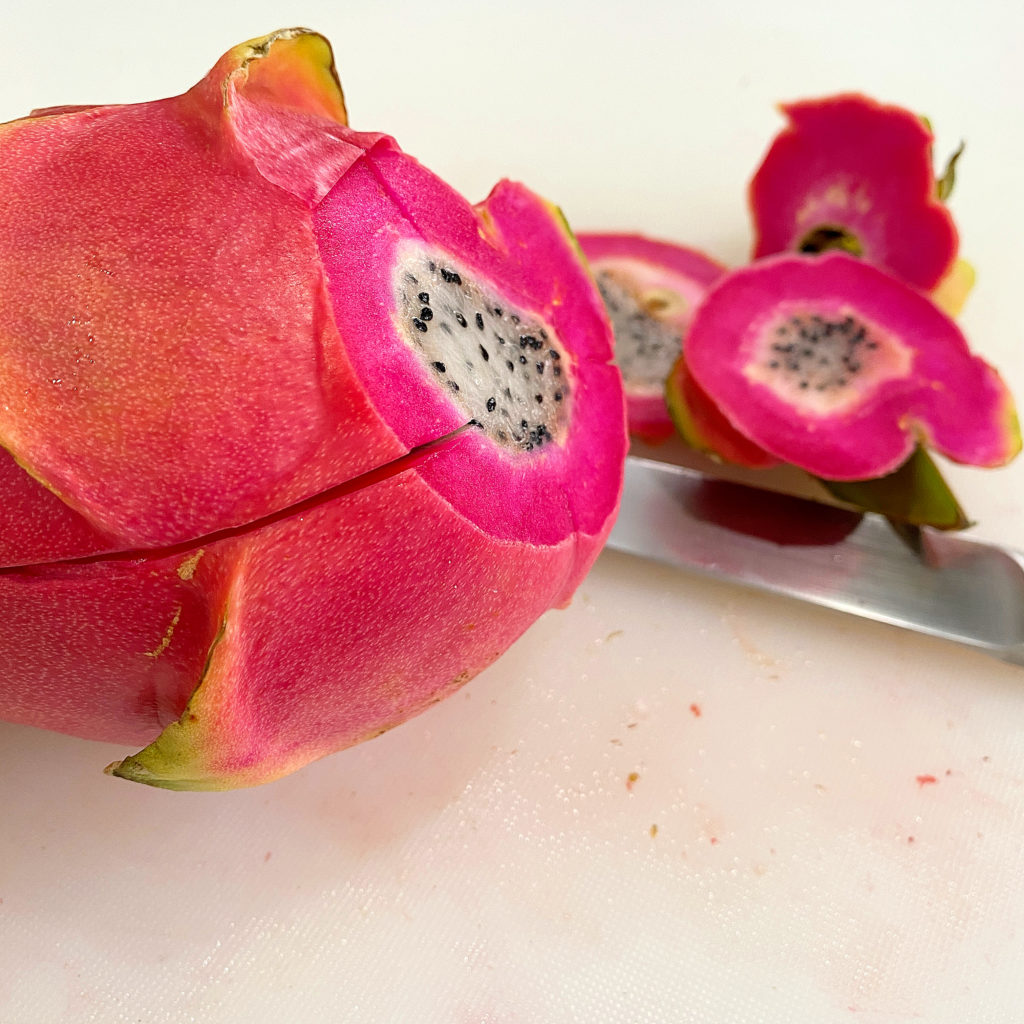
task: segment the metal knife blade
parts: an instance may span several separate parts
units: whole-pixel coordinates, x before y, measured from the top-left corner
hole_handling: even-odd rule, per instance
[[[622,508],[607,544],[612,548],[722,580],[814,603],[967,645],[1014,664],[1024,665],[1024,554],[954,535],[923,529],[919,552],[912,551],[881,516],[859,514],[708,477],[688,468],[631,456],[627,461]]]

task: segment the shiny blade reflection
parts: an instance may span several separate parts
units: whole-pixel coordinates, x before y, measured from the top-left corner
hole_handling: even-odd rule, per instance
[[[632,457],[627,462],[624,497],[619,517],[608,543],[612,548],[719,579],[810,602],[969,645],[1012,663],[1024,665],[1024,560],[1020,554],[950,534],[922,530],[919,554],[909,548],[884,519],[710,478],[683,467]]]

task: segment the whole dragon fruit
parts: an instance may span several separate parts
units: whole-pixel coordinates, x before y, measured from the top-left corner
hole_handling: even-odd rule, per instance
[[[471,206],[383,135],[350,131],[328,43],[317,34],[292,29],[238,46],[184,96],[139,105],[47,110],[0,128],[0,713],[6,719],[144,748],[109,768],[114,775],[169,788],[216,789],[264,782],[393,726],[449,693],[495,659],[547,608],[566,603],[601,548],[617,507],[626,443],[623,391],[601,302],[559,212],[518,184],[501,182],[482,205]]]

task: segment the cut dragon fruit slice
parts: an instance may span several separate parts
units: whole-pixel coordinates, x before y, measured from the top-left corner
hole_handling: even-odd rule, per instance
[[[666,401],[676,429],[689,446],[716,459],[750,468],[768,468],[778,465],[780,460],[756,444],[735,428],[710,397],[696,381],[688,368],[685,355],[681,355],[672,368],[666,382]]]
[[[908,458],[919,441],[954,460],[983,467],[1004,464],[1020,450],[1020,436],[1012,398],[995,370],[970,352],[961,331],[929,299],[867,263],[839,252],[814,257],[784,256],[767,259],[726,275],[709,293],[694,320],[687,341],[686,362],[691,373],[736,429],[767,452],[825,479],[852,480],[880,477],[891,472]]]
[[[673,423],[665,404],[665,380],[679,355],[684,336],[697,306],[712,283],[726,271],[726,267],[697,250],[635,234],[581,233],[577,238],[589,261],[612,323],[617,362],[624,376],[630,433],[649,443],[659,443],[673,434]]]
[[[931,291],[951,272],[957,255],[958,235],[951,215],[939,197],[932,161],[932,135],[924,120],[903,108],[883,105],[862,95],[847,94],[783,105],[789,124],[775,139],[750,183],[749,198],[755,229],[754,258],[790,251],[811,252],[838,249],[853,253],[923,291]]]

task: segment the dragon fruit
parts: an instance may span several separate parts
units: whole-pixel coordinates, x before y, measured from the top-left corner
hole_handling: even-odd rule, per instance
[[[926,297],[873,266],[841,251],[815,256],[780,256],[762,260],[724,277],[709,292],[692,323],[686,342],[686,367],[736,430],[770,454],[828,480],[865,480],[890,474],[908,459],[919,443],[960,462],[981,466],[1003,465],[1019,451],[1021,440],[1012,398],[995,370],[971,352],[957,325]]]
[[[713,459],[750,468],[768,468],[778,465],[780,460],[756,444],[734,427],[714,401],[697,382],[688,368],[685,355],[681,354],[672,367],[665,382],[665,399],[676,429],[685,442],[691,447],[708,455]]]
[[[755,227],[754,259],[791,250],[808,253],[838,249],[858,256],[923,291],[932,291],[953,273],[951,301],[960,303],[969,268],[956,270],[958,235],[951,215],[941,199],[932,164],[932,134],[925,120],[900,107],[883,105],[862,95],[845,94],[782,106],[790,125],[775,138],[750,184],[749,199]]]
[[[629,432],[647,443],[659,443],[673,434],[673,423],[665,404],[665,381],[680,352],[682,341],[694,312],[710,285],[727,271],[725,267],[697,250],[632,234],[579,233],[578,240],[590,263],[611,320],[615,341],[616,360],[622,372],[627,398]]]
[[[140,105],[52,110],[0,127],[0,446],[0,715],[9,720],[144,748],[109,768],[117,776],[168,788],[215,789],[266,782],[326,754],[378,734],[445,696],[499,656],[545,609],[566,604],[603,544],[616,510],[627,442],[622,386],[601,301],[559,212],[518,184],[502,181],[483,204],[472,207],[385,136],[350,130],[327,41],[305,30],[289,30],[235,47],[185,96]]]

